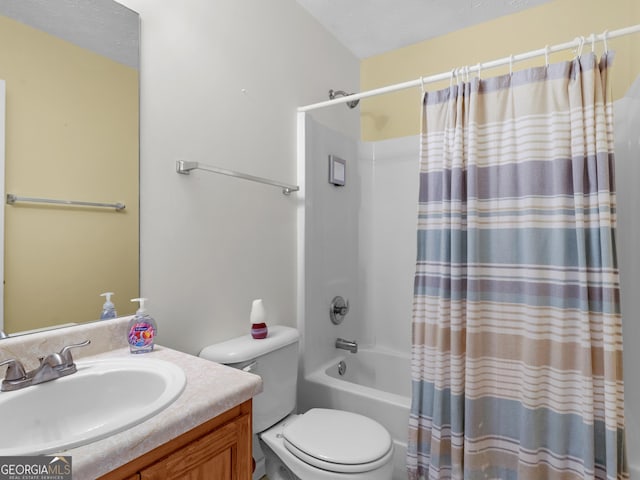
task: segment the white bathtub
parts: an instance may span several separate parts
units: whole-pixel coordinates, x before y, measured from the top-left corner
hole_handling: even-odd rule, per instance
[[[374,419],[386,427],[393,439],[395,448],[394,459],[394,480],[407,479],[405,456],[410,403],[411,378],[410,359],[409,355],[374,349],[361,348],[356,354],[345,353],[336,357],[300,380],[299,410],[303,412],[313,407],[334,408],[362,414]],[[338,363],[343,360],[347,367],[344,377],[338,374]]]

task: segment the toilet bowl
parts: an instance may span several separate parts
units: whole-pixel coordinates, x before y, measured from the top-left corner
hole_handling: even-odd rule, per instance
[[[255,339],[248,335],[205,347],[200,353],[200,357],[259,375],[263,382],[263,391],[253,399],[254,460],[257,466],[252,479],[257,480],[266,472],[270,480],[391,480],[393,467],[393,442],[387,430],[377,422],[365,416],[340,410],[314,408],[302,414],[294,414],[298,365],[298,333],[296,329],[282,326],[269,327],[269,336],[264,339]]]

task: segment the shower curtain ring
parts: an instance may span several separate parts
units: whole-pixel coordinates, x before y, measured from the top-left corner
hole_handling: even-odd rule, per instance
[[[583,36],[577,38],[578,43],[577,52],[576,58],[579,59],[581,58],[585,41],[585,37]]]
[[[545,63],[546,67],[549,67],[549,45],[545,45],[544,51],[545,59]]]
[[[608,41],[607,43],[608,37],[608,30],[604,30],[603,35],[602,33],[603,40],[604,52],[605,54],[608,53]]]

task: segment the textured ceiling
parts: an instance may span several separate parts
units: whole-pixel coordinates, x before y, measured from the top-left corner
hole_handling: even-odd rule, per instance
[[[360,59],[365,58],[441,35],[466,27],[520,11],[551,0],[296,0],[344,45]]]
[[[0,0],[0,14],[36,28],[129,66],[137,68],[139,55],[139,18],[136,13],[112,0]]]
[[[546,0],[295,0],[301,5],[341,42],[359,58],[365,58],[502,16],[510,14],[550,1]],[[138,56],[138,18],[131,11],[112,0],[0,0],[0,14],[6,15],[131,66],[137,66]]]

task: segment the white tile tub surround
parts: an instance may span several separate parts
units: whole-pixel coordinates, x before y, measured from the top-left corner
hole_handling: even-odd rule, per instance
[[[627,451],[631,480],[640,480],[640,379],[634,368],[640,359],[640,350],[636,347],[640,342],[640,325],[637,321],[637,313],[640,309],[640,297],[637,293],[640,282],[640,258],[638,254],[638,243],[640,239],[640,222],[638,222],[638,207],[640,203],[640,191],[637,184],[640,175],[640,76],[634,83],[624,97],[614,102],[616,169],[618,232],[617,236],[620,273],[621,303],[623,324],[625,401],[625,412]]]
[[[154,352],[143,355],[175,363],[183,369],[187,378],[185,390],[172,404],[155,416],[138,425],[99,441],[58,453],[72,456],[73,478],[79,480],[96,478],[134,459],[253,397],[262,391],[261,377],[157,345]],[[37,363],[37,357],[58,351],[65,345],[91,339],[91,345],[73,351],[75,360],[130,356],[126,335],[130,317],[122,317],[117,319],[81,325],[6,339],[0,341],[0,359],[17,358],[25,363],[25,368],[33,368]]]
[[[406,478],[405,458],[410,398],[410,370],[409,363],[413,275],[415,268],[419,136],[376,142],[363,142],[323,125],[308,114],[301,130],[301,167],[304,176],[305,207],[301,215],[304,230],[300,241],[304,249],[300,305],[299,328],[302,334],[302,365],[298,391],[299,412],[314,407],[336,408],[363,414],[378,421],[388,429],[394,439],[394,479]],[[348,382],[329,375],[345,352],[335,349],[335,340],[339,337],[357,341],[360,347],[356,356],[346,355],[349,376],[358,371],[359,380]],[[347,160],[346,187],[336,187],[327,183],[327,158],[331,153]],[[337,294],[350,300],[350,311],[342,324],[336,326],[330,322],[328,313],[330,301]],[[373,346],[372,353],[364,362],[357,362],[355,357],[364,358],[368,346]],[[386,354],[403,360],[391,362]],[[401,389],[391,386],[403,382]]]

